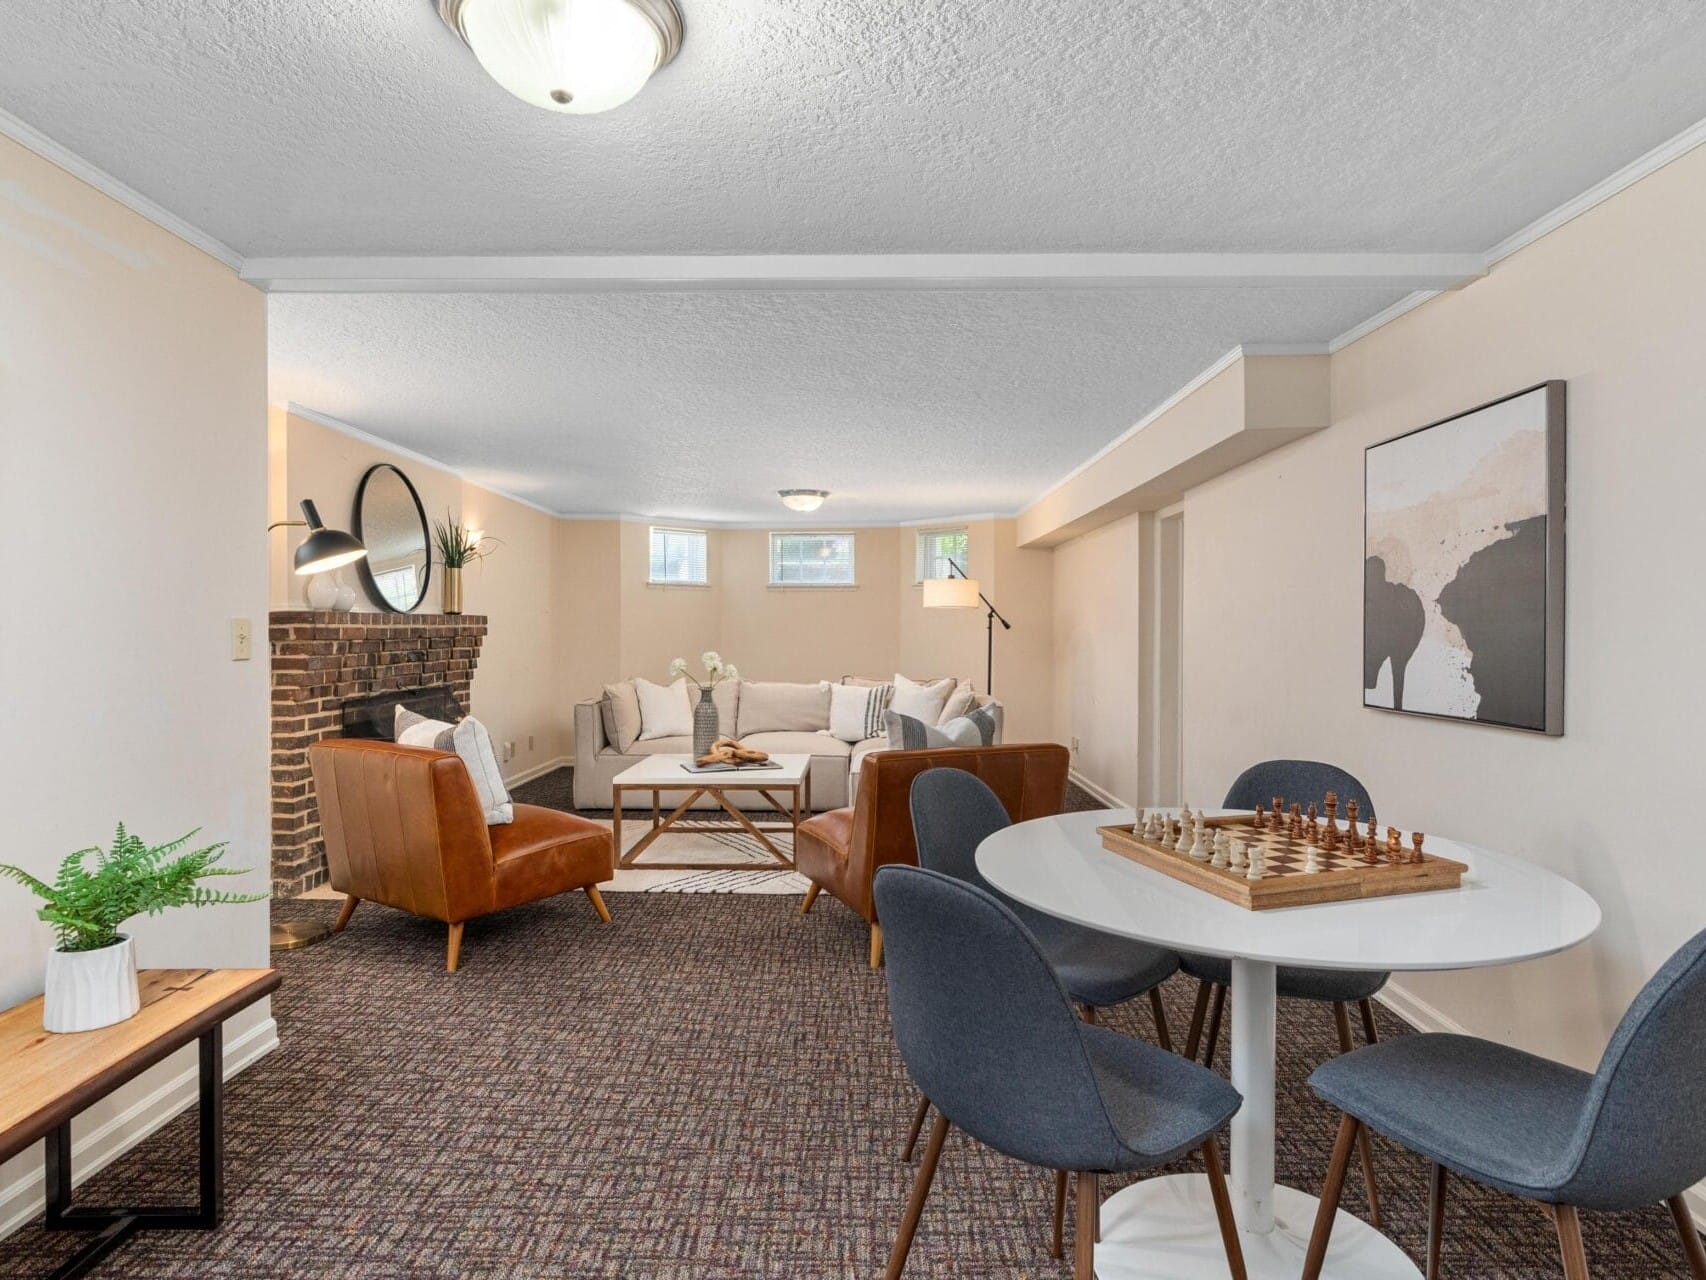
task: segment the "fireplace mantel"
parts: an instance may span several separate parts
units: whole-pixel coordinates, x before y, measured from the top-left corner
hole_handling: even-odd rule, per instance
[[[313,741],[342,734],[344,702],[375,694],[446,685],[464,715],[468,712],[471,685],[488,622],[485,616],[334,612],[291,610],[270,613],[271,688],[272,876],[276,896],[293,896],[325,881],[326,864],[307,753]]]

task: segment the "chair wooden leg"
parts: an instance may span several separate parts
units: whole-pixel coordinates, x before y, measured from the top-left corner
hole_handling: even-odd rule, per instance
[[[1203,1064],[1212,1069],[1227,996],[1227,988],[1217,984],[1209,1024]]]
[[[1447,1171],[1444,1166],[1434,1164],[1431,1169],[1428,1207],[1429,1211],[1427,1246],[1426,1280],[1439,1280],[1441,1260],[1447,1180]]]
[[[804,915],[809,913],[821,890],[821,886],[813,881],[807,891],[801,907],[801,914]]]
[[[1559,1205],[1553,1207],[1551,1211],[1557,1231],[1561,1256],[1566,1280],[1590,1280],[1581,1231],[1579,1217],[1574,1206]]]
[[[883,962],[883,938],[881,926],[873,922],[870,928],[869,967],[873,970],[880,968]]]
[[[1054,1173],[1054,1205],[1052,1242],[1050,1256],[1057,1260],[1063,1259],[1064,1253],[1064,1222],[1067,1182],[1067,1172],[1063,1170]]]
[[[1248,1280],[1237,1224],[1230,1201],[1218,1143],[1211,1136],[1201,1149],[1232,1280]]]
[[[333,933],[343,932],[356,908],[360,903],[362,899],[350,893],[346,898],[335,923]]]
[[[1358,1144],[1361,1169],[1364,1182],[1370,1222],[1377,1230],[1381,1228],[1381,1217],[1378,1188],[1375,1172],[1371,1133],[1365,1125],[1360,1131]],[[1353,1052],[1354,1046],[1347,1004],[1335,1001],[1332,1005],[1341,1053]]]
[[[1097,1025],[1098,1019],[1098,1014],[1096,1008],[1086,1003],[1080,1005],[1080,1012],[1082,1019],[1086,1024],[1093,1025]]]
[[[1159,1047],[1166,1051],[1171,1052],[1173,1048],[1164,1005],[1159,987],[1150,989],[1149,994]]]
[[[917,1141],[929,1112],[930,1104],[928,1098],[921,1094],[911,1122],[906,1142],[901,1159],[903,1163],[910,1163]]]
[[[1359,1001],[1359,1008],[1362,1020],[1366,1044],[1371,1045],[1378,1043],[1379,1039],[1371,1000],[1366,998]]]
[[[1212,985],[1206,981],[1199,981],[1196,999],[1191,1022],[1188,1029],[1184,1055],[1188,1059],[1195,1061],[1200,1050],[1202,1034],[1212,992]]]
[[[1306,1256],[1302,1280],[1318,1280],[1323,1266],[1349,1163],[1361,1125],[1354,1117],[1347,1114],[1343,1118],[1336,1140]]]
[[[1098,1176],[1095,1172],[1079,1171],[1076,1180],[1075,1260],[1074,1280],[1094,1280],[1094,1255],[1097,1231],[1098,1207]]]
[[[599,890],[596,886],[589,885],[585,887],[585,892],[591,904],[603,923],[608,924],[612,922],[612,918]]]
[[[1690,1211],[1684,1198],[1679,1194],[1666,1202],[1678,1230],[1689,1266],[1692,1280],[1706,1280],[1706,1250],[1702,1246],[1701,1238],[1694,1225]]]
[[[899,1280],[903,1272],[949,1127],[946,1117],[938,1113],[927,1142],[911,1194],[895,1239],[884,1280]]]
[[[458,969],[464,928],[464,922],[448,924],[448,937],[446,971],[454,972]]]

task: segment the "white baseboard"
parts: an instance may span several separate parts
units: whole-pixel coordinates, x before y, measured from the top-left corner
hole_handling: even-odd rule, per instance
[[[1472,1034],[1466,1028],[1398,984],[1390,982],[1374,999],[1417,1030],[1425,1032],[1442,1032],[1461,1035]],[[1698,1230],[1706,1231],[1706,1182],[1702,1182],[1684,1194]]]
[[[93,1175],[197,1102],[200,1070],[194,1064],[73,1144],[74,1180],[79,1183]],[[0,1238],[4,1238],[43,1212],[45,1204],[45,1171],[39,1167],[0,1190]],[[224,1045],[224,1074],[227,1081],[279,1046],[276,1021],[270,1017]]]
[[[1129,808],[1133,807],[1130,803],[1118,797],[1079,773],[1076,769],[1070,769],[1069,780],[1075,785],[1081,788],[1110,808]]]
[[[573,756],[559,756],[511,776],[505,776],[503,780],[506,787],[514,787],[536,779],[561,768],[572,766]]]

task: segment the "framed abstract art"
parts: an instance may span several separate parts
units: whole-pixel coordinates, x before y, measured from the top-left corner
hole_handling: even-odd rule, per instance
[[[1375,445],[1365,452],[1364,706],[1559,735],[1563,733],[1564,673],[1565,383],[1550,381]]]

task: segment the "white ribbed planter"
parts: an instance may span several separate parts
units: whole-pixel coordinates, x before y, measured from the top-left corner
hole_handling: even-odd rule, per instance
[[[97,950],[76,952],[50,951],[46,966],[43,1023],[45,1031],[61,1033],[92,1030],[125,1020],[139,1012],[140,1003],[133,941],[123,934],[117,943]]]

